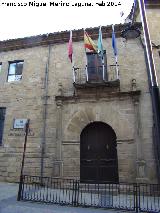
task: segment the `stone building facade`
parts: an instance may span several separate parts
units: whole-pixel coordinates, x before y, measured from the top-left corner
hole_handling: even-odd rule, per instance
[[[69,178],[79,178],[86,180],[92,180],[99,181],[102,176],[102,181],[120,182],[124,181],[131,182],[156,182],[157,178],[153,144],[152,141],[152,109],[147,77],[143,46],[139,38],[127,40],[127,41],[120,36],[121,31],[125,28],[125,25],[116,25],[115,29],[117,40],[119,77],[117,80],[115,62],[111,42],[111,26],[102,27],[103,37],[103,44],[106,51],[107,63],[107,73],[108,79],[105,81],[92,79],[88,83],[86,80],[86,54],[84,50],[83,34],[83,30],[77,30],[73,31],[73,41],[75,70],[75,83],[73,80],[73,69],[67,55],[67,47],[69,36],[69,32],[63,32],[26,38],[3,41],[0,42],[0,56],[1,60],[0,87],[1,133],[2,137],[0,149],[0,181],[18,181],[19,179],[24,141],[24,129],[14,127],[18,119],[29,119],[29,129],[26,152],[24,173],[30,175],[47,176]],[[96,42],[98,37],[98,28],[85,29]],[[157,54],[156,60],[157,67],[159,66]],[[15,76],[15,67],[16,67],[17,76]],[[153,32],[153,37],[158,38]],[[137,23],[138,28],[142,25]]]

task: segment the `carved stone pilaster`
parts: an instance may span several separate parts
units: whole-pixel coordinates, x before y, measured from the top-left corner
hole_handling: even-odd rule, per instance
[[[137,86],[136,79],[132,79],[131,82],[131,91],[137,91]]]
[[[56,177],[62,177],[63,176],[62,171],[63,169],[62,168],[63,162],[59,160],[60,161],[56,160],[55,160],[53,164],[53,176]]]
[[[146,164],[145,160],[138,160],[136,161],[137,169],[137,174],[136,181],[140,183],[144,183],[145,181],[145,183],[149,181],[148,180],[146,176]]]
[[[56,112],[57,110],[56,117],[56,158],[54,162],[53,169],[53,173],[54,177],[61,177],[63,176],[62,171],[62,110],[63,104],[62,100],[56,100],[56,107],[57,105]]]
[[[136,144],[136,154],[137,152],[136,161],[137,170],[136,175],[136,181],[139,182],[145,182],[147,181],[146,174],[146,163],[144,159],[143,147],[143,143],[141,135],[141,121],[139,105],[139,96],[133,96],[133,100],[135,115],[134,129],[135,129],[134,135],[134,139]]]
[[[63,94],[63,88],[62,83],[59,83],[58,85],[58,89],[57,94],[58,96],[62,96]]]

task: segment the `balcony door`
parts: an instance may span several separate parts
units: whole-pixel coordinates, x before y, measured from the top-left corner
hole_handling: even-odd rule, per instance
[[[88,52],[87,55],[87,66],[88,78],[88,82],[95,83],[103,82],[104,81],[102,80],[107,80],[107,74],[106,76],[107,68],[106,53],[104,50],[103,60],[102,58],[99,54],[92,52]],[[103,71],[104,73],[104,79],[103,78]]]

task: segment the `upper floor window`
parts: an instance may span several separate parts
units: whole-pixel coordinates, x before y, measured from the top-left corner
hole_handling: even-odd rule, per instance
[[[9,62],[8,78],[7,81],[9,82],[16,81],[20,81],[22,79],[22,75],[23,65],[24,61],[20,60],[22,61],[15,61]]]
[[[87,54],[87,65],[88,81],[91,82],[101,82],[105,80],[107,80],[107,67],[106,52],[104,51],[103,57],[95,52],[89,52],[85,53]]]

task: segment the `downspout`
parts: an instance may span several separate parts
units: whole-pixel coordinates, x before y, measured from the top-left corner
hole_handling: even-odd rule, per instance
[[[160,155],[159,157],[160,148],[158,144],[159,144],[159,141],[157,139],[156,129],[155,125],[155,121],[156,117],[154,108],[153,106],[155,105],[153,97],[154,93],[152,88],[152,84],[150,78],[149,64],[148,63],[147,54],[144,42],[143,43],[142,38],[140,35],[140,41],[144,51],[144,55],[146,66],[147,73],[148,77],[148,80],[149,90],[151,98],[152,106],[153,122],[152,133],[152,137],[154,145],[153,148],[154,146],[154,151],[156,163],[156,167],[157,171],[158,182],[160,183],[160,176],[159,178],[160,172],[160,166],[159,168],[160,162]],[[160,98],[158,93],[157,98],[157,102],[160,102]],[[160,105],[159,108],[160,110]]]
[[[147,55],[144,42],[143,43],[143,39],[140,34],[140,42],[142,46],[144,53],[144,55],[146,67],[148,79],[149,90],[151,93],[151,84],[149,72],[149,66],[147,58]]]
[[[151,83],[151,94],[153,111],[154,127],[154,142],[155,156],[157,167],[157,172],[158,176],[157,177],[160,184],[160,94],[158,84],[153,56],[151,41],[148,26],[146,13],[144,0],[137,0],[139,1],[139,5],[142,23],[144,34],[145,46],[148,64],[149,66],[149,71],[150,77],[149,79]]]
[[[40,161],[41,166],[39,167],[41,167],[40,174],[41,178],[43,178],[44,172],[44,159],[46,144],[46,125],[47,111],[48,97],[49,99],[48,92],[48,87],[49,71],[50,57],[51,47],[52,46],[48,45],[48,51],[47,60],[45,68],[44,86],[43,89],[44,89],[44,93],[42,97],[43,105],[43,110],[42,114],[43,124],[42,134],[41,149],[41,163]]]

